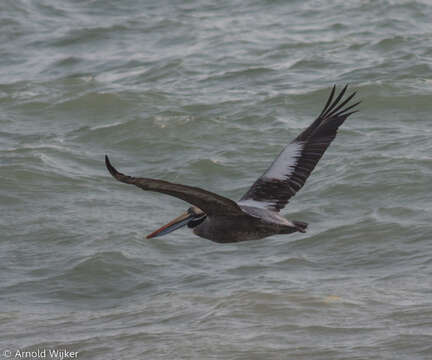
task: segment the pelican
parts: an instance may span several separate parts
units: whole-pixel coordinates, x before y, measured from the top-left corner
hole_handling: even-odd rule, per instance
[[[218,243],[227,243],[261,239],[273,235],[288,234],[296,232],[305,233],[308,224],[302,221],[288,220],[280,215],[280,211],[286,206],[290,198],[294,196],[301,188],[330,144],[336,136],[338,129],[350,115],[359,110],[350,111],[361,102],[349,104],[356,92],[342,100],[347,89],[347,84],[334,99],[336,89],[334,85],[322,111],[314,121],[290,143],[286,146],[262,176],[258,178],[238,202],[200,188],[178,184],[156,179],[127,176],[117,171],[112,165],[107,155],[105,155],[105,162],[108,170],[114,178],[121,182],[134,185],[144,190],[162,193],[178,198],[192,205],[186,212],[147,236],[148,239],[164,235],[187,225],[196,235]]]

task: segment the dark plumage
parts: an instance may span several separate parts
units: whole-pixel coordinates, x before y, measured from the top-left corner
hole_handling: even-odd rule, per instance
[[[186,213],[148,236],[153,237],[164,235],[180,227],[187,225],[192,228],[195,234],[213,241],[223,243],[259,239],[272,235],[306,231],[307,224],[300,221],[290,221],[279,215],[279,211],[285,207],[291,197],[302,188],[305,182],[328,147],[335,137],[338,129],[349,115],[353,114],[356,110],[350,112],[360,101],[346,107],[355,95],[355,91],[342,102],[341,101],[347,89],[346,85],[333,101],[336,88],[333,88],[324,108],[316,120],[288,145],[283,150],[263,175],[259,177],[256,181],[237,203],[229,199],[208,191],[195,187],[171,183],[166,181],[146,178],[136,178],[119,173],[111,164],[107,156],[105,158],[107,168],[113,177],[122,182],[135,185],[145,190],[159,192],[179,198],[193,205]]]

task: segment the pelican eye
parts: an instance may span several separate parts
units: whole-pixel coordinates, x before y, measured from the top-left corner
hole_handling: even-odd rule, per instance
[[[193,228],[197,226],[203,222],[207,216],[204,214],[200,216],[196,218],[195,218],[188,222],[187,226],[190,228]]]

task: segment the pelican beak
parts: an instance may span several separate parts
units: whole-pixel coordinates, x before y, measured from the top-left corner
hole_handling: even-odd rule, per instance
[[[193,219],[194,215],[187,211],[167,224],[163,226],[157,230],[153,232],[146,237],[148,239],[165,235],[186,225]]]

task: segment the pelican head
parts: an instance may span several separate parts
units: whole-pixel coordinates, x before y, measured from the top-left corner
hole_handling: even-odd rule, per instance
[[[203,222],[207,216],[202,210],[197,207],[192,206],[184,213],[167,224],[163,226],[157,230],[148,235],[147,238],[148,239],[165,235],[182,227],[186,225],[190,228],[194,228]]]

